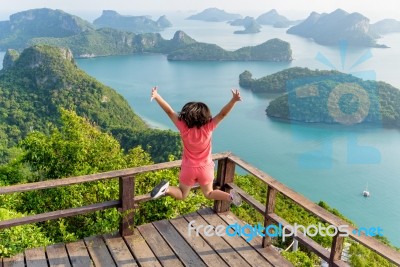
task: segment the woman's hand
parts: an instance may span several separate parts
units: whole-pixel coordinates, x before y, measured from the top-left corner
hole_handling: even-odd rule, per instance
[[[241,98],[239,90],[237,89],[233,90],[233,89],[231,90],[232,94],[232,98],[235,102],[240,101],[241,101]]]
[[[152,101],[152,100],[157,98],[159,96],[157,90],[157,86],[156,86],[152,88],[151,97],[150,101]]]

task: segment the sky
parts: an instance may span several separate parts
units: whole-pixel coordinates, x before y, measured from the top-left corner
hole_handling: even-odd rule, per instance
[[[101,11],[107,9],[114,10],[123,15],[161,15],[181,11],[199,12],[207,8],[214,7],[225,10],[230,13],[238,13],[244,16],[258,16],[274,8],[281,14],[291,19],[304,19],[313,11],[320,13],[324,12],[329,13],[338,8],[343,9],[349,13],[358,12],[369,18],[373,22],[386,18],[392,18],[400,20],[400,13],[397,8],[399,0],[85,0],[81,1],[71,0],[0,0],[0,20],[8,20],[8,16],[17,12],[29,9],[45,7],[55,9],[60,9],[72,14],[77,15],[89,20],[101,16]]]

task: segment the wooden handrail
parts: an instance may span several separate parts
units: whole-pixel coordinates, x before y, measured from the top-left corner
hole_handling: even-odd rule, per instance
[[[9,186],[0,187],[0,195],[5,194],[9,194],[21,192],[25,192],[35,190],[47,189],[52,188],[77,184],[97,181],[109,179],[120,177],[130,176],[134,176],[143,173],[178,167],[180,166],[182,160],[177,160],[173,161],[137,167],[124,169],[120,170],[88,175],[66,178],[50,180],[38,182],[24,184],[20,184]],[[229,151],[224,153],[217,153],[212,156],[213,160],[218,160],[226,158],[230,155]]]
[[[224,190],[236,189],[243,199],[264,216],[266,224],[273,222],[287,225],[285,220],[274,213],[275,206],[274,204],[277,192],[290,199],[323,221],[335,226],[348,225],[345,221],[329,212],[255,167],[229,152],[213,154],[213,160],[219,161],[215,186]],[[0,187],[0,195],[60,187],[115,178],[119,178],[120,188],[120,199],[90,205],[82,207],[44,213],[0,222],[0,229],[9,227],[71,216],[109,208],[118,207],[123,214],[120,229],[121,235],[129,235],[132,229],[135,204],[151,200],[149,194],[134,196],[134,177],[139,174],[177,167],[181,165],[181,159],[170,162],[162,163],[95,174],[24,184]],[[268,186],[267,204],[263,205],[234,184],[234,174],[236,165],[248,172]],[[400,265],[400,253],[374,238],[363,235],[353,234],[354,227],[349,226],[349,237],[365,246],[395,264]],[[319,256],[330,263],[330,266],[342,266],[346,264],[336,258],[341,254],[343,238],[336,239],[332,247],[333,253],[324,253],[324,248],[307,237],[294,237]],[[221,212],[229,210],[229,203],[225,201],[214,201],[214,211]],[[264,244],[270,244],[269,240],[264,240]]]

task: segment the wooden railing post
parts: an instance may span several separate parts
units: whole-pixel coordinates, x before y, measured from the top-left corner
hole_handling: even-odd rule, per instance
[[[268,214],[274,213],[276,200],[276,196],[278,192],[276,189],[269,186],[268,188],[267,195],[266,207],[264,217],[264,225],[265,229],[270,225],[274,224],[274,221],[269,218]],[[262,246],[265,247],[269,246],[272,244],[272,240],[271,236],[269,236],[267,232],[265,232],[265,236],[263,237]]]
[[[334,237],[332,243],[330,258],[329,262],[329,266],[336,266],[335,263],[335,261],[337,261],[341,260],[341,255],[343,250],[344,240],[344,236],[339,235],[342,234],[339,230],[336,235]]]
[[[121,205],[120,210],[121,214],[120,231],[121,236],[133,235],[134,219],[134,190],[135,180],[134,176],[125,176],[119,178],[119,183],[120,201]]]
[[[225,185],[228,183],[233,183],[234,179],[235,169],[235,163],[229,159],[225,158],[218,161],[217,172],[216,183],[217,181],[217,188],[226,192],[228,188]],[[214,203],[214,211],[218,213],[223,212],[229,211],[230,207],[230,202],[228,201],[223,201],[215,200]]]

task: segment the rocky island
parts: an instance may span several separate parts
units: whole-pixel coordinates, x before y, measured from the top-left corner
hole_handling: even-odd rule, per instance
[[[165,15],[160,17],[157,21],[152,20],[146,16],[124,16],[119,14],[115,11],[111,10],[104,10],[101,16],[93,21],[94,26],[98,28],[107,27],[123,31],[131,32],[136,33],[148,33],[159,32],[163,30],[168,27],[172,26],[171,22],[167,19]]]
[[[260,32],[261,25],[252,17],[251,17],[248,16],[243,19],[238,19],[231,22],[230,21],[230,25],[235,26],[242,26],[246,29],[243,30],[238,30],[233,32],[236,34],[249,34],[256,33]]]
[[[295,23],[291,21],[284,16],[281,15],[274,9],[271,10],[257,17],[256,21],[261,25],[271,25],[276,28],[286,28]]]
[[[282,93],[278,97],[271,101],[266,109],[266,113],[269,117],[282,119],[290,121],[297,121],[311,123],[338,123],[346,125],[365,123],[400,128],[400,90],[384,82],[372,81],[366,81],[349,74],[333,71],[310,70],[306,68],[294,67],[254,80],[247,70],[240,75],[240,85],[245,88],[249,88],[256,93]]]
[[[319,44],[331,46],[337,46],[340,42],[344,41],[350,46],[373,47],[386,47],[386,46],[377,44],[375,38],[378,37],[370,33],[369,27],[370,29],[369,19],[358,13],[348,13],[342,9],[338,9],[333,12],[328,14],[325,13],[321,14],[314,12],[311,13],[307,19],[299,24],[292,27],[287,30],[287,34],[293,34],[312,39]]]
[[[187,18],[189,20],[198,20],[212,22],[222,22],[234,20],[243,18],[240,14],[236,14],[228,13],[223,10],[216,8],[208,8],[199,13],[192,15]]]

